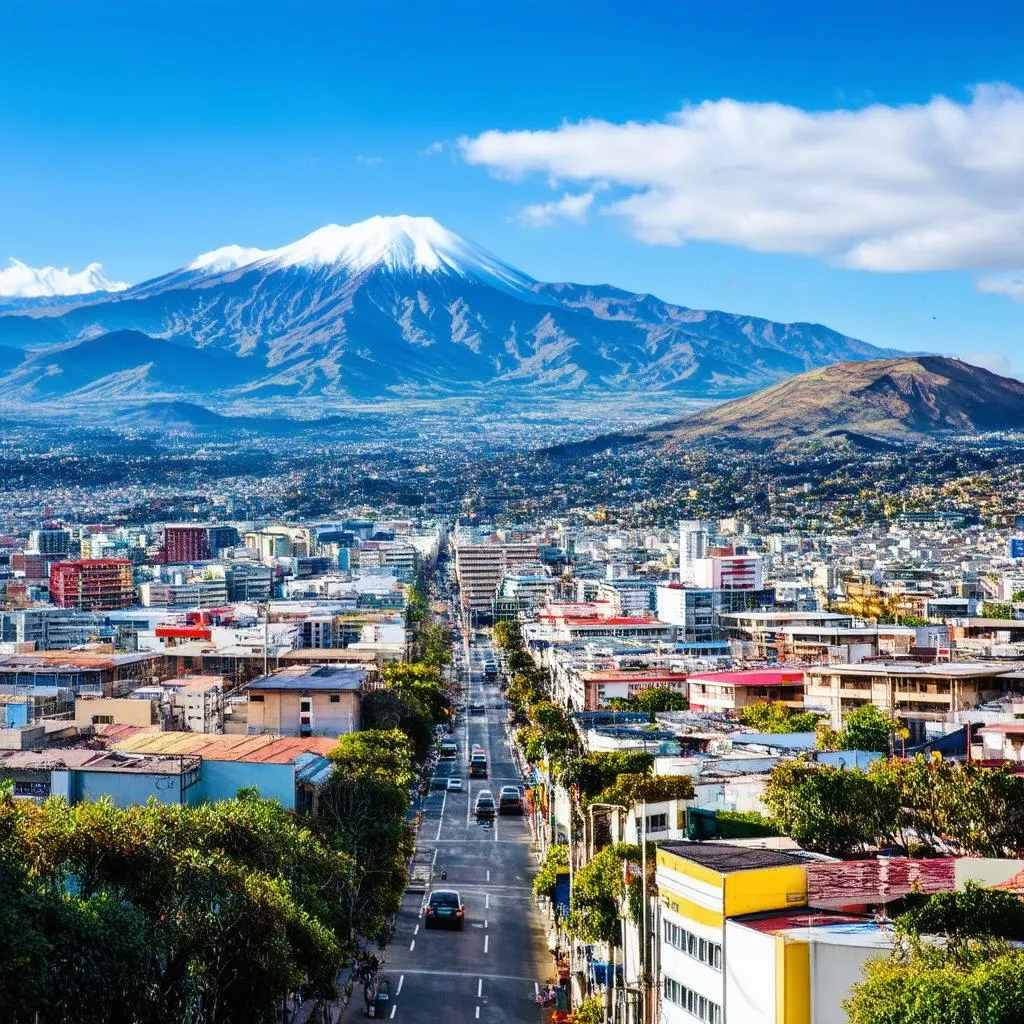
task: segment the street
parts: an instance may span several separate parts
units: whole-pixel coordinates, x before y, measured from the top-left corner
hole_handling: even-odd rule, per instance
[[[526,818],[500,815],[488,824],[478,823],[472,812],[478,792],[490,788],[496,801],[502,786],[520,784],[506,738],[504,702],[497,684],[484,682],[484,658],[493,656],[489,645],[470,646],[469,681],[466,704],[484,703],[485,714],[466,714],[456,733],[460,752],[455,760],[440,760],[437,774],[463,778],[463,792],[428,790],[418,841],[420,856],[429,855],[433,863],[431,888],[458,889],[466,909],[465,931],[424,929],[423,908],[427,899],[419,893],[407,893],[383,970],[391,986],[392,1019],[429,1024],[480,1020],[500,1024],[541,1021],[543,1012],[535,1002],[536,985],[548,981],[552,968],[532,892],[532,880],[536,865]],[[471,745],[480,744],[488,754],[489,778],[466,777]],[[358,993],[352,1001],[362,1009]]]

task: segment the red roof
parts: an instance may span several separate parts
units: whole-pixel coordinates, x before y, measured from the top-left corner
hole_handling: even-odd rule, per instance
[[[593,618],[587,617],[567,617],[562,621],[571,626],[664,626],[668,624],[653,618],[626,617]]]
[[[692,675],[688,678],[692,684],[705,682],[730,686],[786,686],[803,684],[803,670],[758,669],[748,671],[720,672]]]
[[[210,640],[212,635],[211,630],[207,628],[193,626],[189,627],[163,626],[158,626],[155,630],[156,637],[177,638],[184,638],[202,640]]]

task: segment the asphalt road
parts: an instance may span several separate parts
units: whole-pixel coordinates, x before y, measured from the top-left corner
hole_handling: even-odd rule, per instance
[[[502,786],[522,782],[513,764],[506,736],[504,703],[498,686],[484,682],[483,662],[490,648],[482,644],[470,647],[470,674],[467,703],[485,703],[485,715],[466,715],[455,733],[460,747],[456,761],[439,761],[438,773],[463,778],[463,792],[429,790],[419,835],[419,851],[434,854],[432,887],[458,889],[467,912],[464,931],[423,928],[424,896],[407,894],[383,970],[391,984],[391,1018],[413,1024],[484,1021],[490,1024],[537,1023],[543,1016],[535,1002],[536,986],[550,980],[551,966],[532,893],[532,879],[537,866],[525,817],[499,816],[490,827],[476,821],[472,811],[478,791],[490,788],[496,801]],[[467,778],[469,751],[476,742],[488,752],[488,779]],[[362,1002],[357,993],[352,1001],[361,1007]]]

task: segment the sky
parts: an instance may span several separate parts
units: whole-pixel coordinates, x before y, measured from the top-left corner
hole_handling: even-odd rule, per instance
[[[354,0],[262,2],[0,0],[0,275],[10,259],[78,274],[97,262],[110,280],[137,283],[226,244],[275,248],[327,223],[350,223],[377,214],[429,215],[540,280],[610,283],[688,306],[821,323],[883,347],[953,354],[1024,378],[1024,6],[1016,0],[756,3],[721,0]]]

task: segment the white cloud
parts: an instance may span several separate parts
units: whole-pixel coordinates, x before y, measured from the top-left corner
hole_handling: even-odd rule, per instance
[[[1020,375],[1015,373],[1011,360],[1004,354],[996,352],[986,351],[982,352],[967,352],[961,358],[967,363],[978,366],[1000,375],[1008,377],[1015,377],[1019,379]]]
[[[517,220],[523,225],[533,227],[542,227],[549,226],[559,219],[566,219],[583,223],[595,199],[595,192],[592,190],[581,194],[564,193],[560,199],[526,206],[518,213]]]
[[[1006,296],[1017,302],[1024,301],[1024,271],[1019,270],[1001,274],[988,276],[980,278],[977,283],[977,290],[982,293]]]
[[[357,162],[365,166],[377,166],[383,162],[383,158],[379,156],[359,154],[356,158]]]
[[[449,143],[442,141],[434,141],[419,151],[419,156],[431,156],[438,155],[447,151],[450,147]]]
[[[688,106],[664,121],[615,123],[591,119],[550,130],[492,131],[458,141],[463,159],[513,181],[536,172],[556,183],[606,181],[618,194],[601,208],[604,213],[625,217],[634,236],[649,244],[681,244],[689,240],[715,241],[761,251],[813,255],[850,267],[879,271],[1004,268],[1024,265],[1024,93],[1007,85],[975,87],[968,104],[937,96],[925,104],[894,107],[877,104],[854,110],[809,111],[773,103],[744,103],[727,99]]]
[[[129,287],[128,283],[110,280],[103,274],[101,263],[91,263],[80,272],[73,272],[68,268],[49,266],[34,268],[12,257],[5,268],[0,268],[0,296],[15,297],[40,297],[60,295],[78,295],[101,291],[119,291]]]

